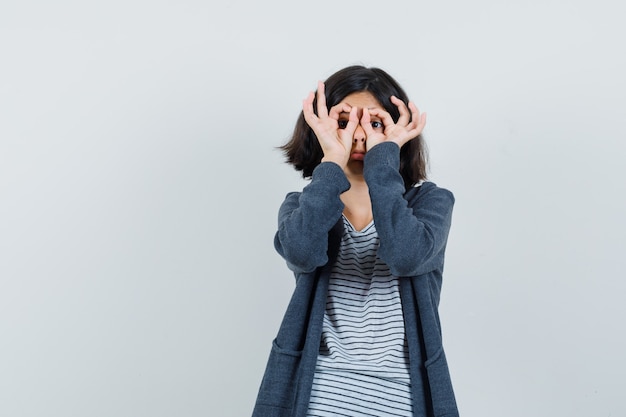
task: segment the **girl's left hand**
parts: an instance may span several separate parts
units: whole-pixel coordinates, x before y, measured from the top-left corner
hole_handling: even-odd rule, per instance
[[[408,109],[403,101],[394,96],[391,96],[391,102],[397,106],[400,114],[399,120],[395,123],[390,114],[383,109],[370,109],[364,108],[360,123],[367,136],[366,146],[368,151],[374,146],[380,143],[389,141],[396,143],[400,147],[418,136],[424,129],[426,122],[426,113],[421,114],[413,102],[409,100]],[[384,127],[382,131],[377,131],[372,127],[371,120],[372,116],[379,118],[382,122]]]

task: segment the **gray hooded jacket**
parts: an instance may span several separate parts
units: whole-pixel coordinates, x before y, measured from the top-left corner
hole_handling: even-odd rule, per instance
[[[445,251],[454,201],[453,194],[429,181],[406,191],[399,169],[400,153],[397,144],[386,142],[377,145],[367,152],[364,161],[364,176],[369,188],[374,220],[380,241],[378,255],[400,281],[400,290],[410,362],[409,367],[415,416],[451,417],[459,416],[443,347],[438,310]],[[343,228],[341,217],[344,207],[339,195],[351,187],[342,169],[334,163],[324,162],[315,167],[311,181],[301,192],[288,194],[279,211],[275,247],[296,276],[296,287],[272,347],[252,417],[306,417],[319,349],[331,266],[337,254]]]

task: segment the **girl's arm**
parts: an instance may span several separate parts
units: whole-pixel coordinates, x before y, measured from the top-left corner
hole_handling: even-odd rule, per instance
[[[343,170],[349,158],[353,134],[359,123],[357,116],[357,109],[341,103],[328,110],[326,103],[324,83],[319,81],[317,95],[317,115],[314,110],[315,93],[311,92],[303,102],[303,113],[305,120],[316,136],[324,155],[321,163],[313,170],[311,183],[304,188],[302,192],[288,194],[279,211],[278,230],[275,236],[275,248],[294,272],[310,272],[328,262],[328,233],[340,217],[344,207],[339,197],[341,193],[349,189],[350,185]],[[339,130],[338,119],[343,112],[349,114],[346,127]]]
[[[395,276],[416,276],[443,267],[443,255],[449,231],[454,200],[452,193],[431,183],[424,183],[417,196],[408,201],[404,198],[405,186],[399,170],[400,148],[395,142],[382,142],[371,148],[366,154],[364,162],[364,176],[369,188],[375,225],[380,239],[378,254]]]
[[[274,244],[277,251],[287,262],[290,269],[295,272],[310,272],[328,262],[328,233],[337,222],[343,212],[344,206],[339,196],[351,186],[341,168],[334,162],[323,162],[314,169],[311,182],[305,187],[301,193],[289,193],[280,208],[278,218],[278,230],[275,235]]]

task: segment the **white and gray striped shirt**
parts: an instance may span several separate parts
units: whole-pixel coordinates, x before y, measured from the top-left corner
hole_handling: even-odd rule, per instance
[[[331,273],[320,349],[309,406],[308,416],[412,416],[408,355],[400,297],[398,279],[392,275],[387,265],[376,256],[379,242],[374,222],[357,232],[344,216],[344,230],[338,257]]]

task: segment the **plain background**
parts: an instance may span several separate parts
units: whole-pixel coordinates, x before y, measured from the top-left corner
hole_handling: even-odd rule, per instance
[[[306,94],[336,70],[351,64],[377,65],[392,74],[429,118],[425,134],[431,157],[430,179],[455,193],[457,200],[448,249],[441,308],[446,348],[462,415],[470,417],[585,416],[624,417],[626,253],[625,241],[626,61],[622,43],[626,36],[618,1],[459,1],[354,2],[232,1],[225,2],[120,0],[92,2],[62,0],[2,2],[0,10],[0,416],[249,416],[272,342],[295,282],[272,246],[277,210],[286,193],[306,185],[275,148],[287,140]]]

